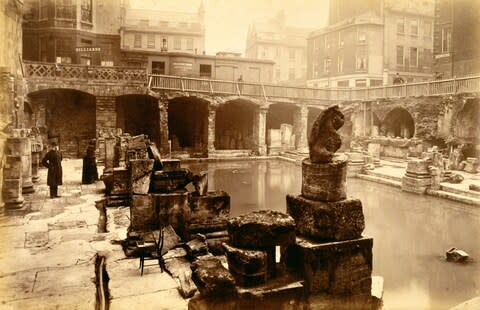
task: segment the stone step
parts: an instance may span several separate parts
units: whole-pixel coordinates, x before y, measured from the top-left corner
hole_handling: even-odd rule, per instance
[[[219,158],[219,157],[223,158],[234,157],[246,157],[250,156],[252,151],[247,149],[243,150],[215,150],[214,152],[210,152],[209,155],[209,157],[215,158]]]
[[[357,174],[357,176],[358,178],[370,181],[376,182],[382,184],[388,185],[396,187],[401,188],[401,181],[398,181],[377,176],[361,174]]]
[[[440,190],[451,193],[456,194],[463,195],[461,196],[466,196],[477,199],[480,199],[480,192],[470,191],[472,190],[467,190],[456,188],[455,187],[444,184],[440,184]]]
[[[480,206],[480,199],[475,198],[462,195],[444,191],[442,190],[427,190],[427,194],[434,196],[459,202],[467,204],[476,206]]]
[[[384,174],[376,171],[374,170],[367,170],[366,173],[368,175],[384,179],[386,179],[400,182],[402,181],[402,177],[391,175]]]

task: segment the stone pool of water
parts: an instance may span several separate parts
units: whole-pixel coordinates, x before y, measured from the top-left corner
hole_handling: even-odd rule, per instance
[[[386,309],[448,309],[463,301],[480,295],[480,216],[480,208],[431,197],[406,193],[397,188],[349,177],[347,181],[347,196],[362,199],[366,225],[364,234],[374,238],[373,258],[373,274],[384,277],[384,304]],[[225,190],[231,197],[231,217],[256,210],[267,209],[286,211],[285,194],[299,194],[301,189],[301,167],[284,161],[234,161],[214,163],[193,163],[181,165],[195,172],[209,170],[209,189]],[[444,258],[445,251],[453,246],[462,249],[470,254],[474,261],[468,264],[458,264],[446,262]]]

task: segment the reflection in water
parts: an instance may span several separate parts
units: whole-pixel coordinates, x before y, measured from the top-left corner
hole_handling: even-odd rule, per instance
[[[373,274],[384,277],[384,302],[387,309],[447,309],[463,301],[480,295],[480,267],[476,261],[465,265],[446,262],[443,257],[446,250],[453,246],[464,250],[480,261],[480,209],[445,200],[402,192],[396,188],[357,179],[347,179],[347,196],[362,199],[366,223],[365,234],[374,238],[374,267]],[[301,193],[301,168],[293,164],[280,161],[238,161],[231,162],[191,164],[183,165],[195,172],[209,169],[209,189],[226,190],[231,196],[231,215],[234,216],[260,209],[270,209],[286,212],[286,194]]]

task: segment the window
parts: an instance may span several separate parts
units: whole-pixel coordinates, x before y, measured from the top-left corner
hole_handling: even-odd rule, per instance
[[[370,82],[370,87],[382,86],[383,84],[383,80],[381,80],[371,79]]]
[[[366,33],[364,32],[358,32],[358,42],[361,43],[366,43],[367,37],[366,38]]]
[[[343,37],[342,32],[339,32],[338,35],[338,45],[339,47],[343,47],[344,45]]]
[[[149,26],[149,20],[147,19],[142,19],[140,20],[139,20],[138,24],[140,25],[138,26],[147,27]]]
[[[84,22],[92,23],[92,0],[82,0],[81,5],[81,21]]]
[[[329,73],[330,71],[331,59],[328,57],[324,59],[324,72],[325,72]]]
[[[326,49],[330,48],[329,39],[327,35],[324,37],[324,48]]]
[[[432,53],[431,49],[424,49],[423,56],[423,66],[426,67],[430,67],[432,62]]]
[[[356,58],[356,70],[359,71],[366,71],[368,67],[367,60],[367,56],[363,55],[358,55]]]
[[[399,65],[403,66],[404,64],[404,47],[402,46],[397,46],[396,49],[396,61],[397,65]]]
[[[165,62],[162,62],[152,61],[152,74],[165,74]]]
[[[451,45],[451,28],[449,27],[444,27],[442,30],[442,52],[447,53],[450,51]]]
[[[343,72],[343,55],[339,55],[337,58],[337,70],[339,73]]]
[[[432,23],[429,21],[425,21],[424,24],[424,37],[431,37],[432,35]]]
[[[279,57],[280,57],[281,53],[281,51],[280,47],[277,47],[276,50],[276,56]]]
[[[39,0],[39,12],[38,19],[41,20],[48,19],[48,0]]]
[[[366,84],[366,79],[358,79],[356,80],[355,81],[355,87],[364,87],[368,86]]]
[[[114,62],[112,61],[103,61],[102,59],[101,64],[101,66],[114,66]]]
[[[417,36],[418,34],[418,20],[411,20],[410,23],[410,34],[414,36]]]
[[[150,48],[154,49],[155,47],[155,35],[151,34],[147,35],[147,47]]]
[[[71,63],[72,50],[73,42],[72,44],[72,39],[68,38],[58,38],[56,39],[55,40],[55,53],[56,61],[60,63]]]
[[[56,18],[70,19],[74,19],[76,18],[75,9],[75,5],[72,0],[55,0],[55,14]]]
[[[194,46],[193,39],[194,38],[187,38],[186,41],[186,46],[187,50],[193,50],[193,44]]]
[[[39,57],[40,61],[45,62],[47,61],[47,39],[46,37],[43,37],[39,38]]]
[[[275,71],[275,76],[276,80],[279,80],[281,75],[281,73],[280,69],[277,68]]]
[[[404,34],[405,32],[405,19],[403,18],[398,20],[397,21],[397,33],[400,34]]]
[[[343,81],[338,81],[337,83],[337,87],[349,87],[349,80],[341,80]]]
[[[174,40],[174,49],[179,50],[181,49],[181,38],[175,37]]]
[[[162,44],[161,51],[167,51],[168,49],[168,43],[167,38],[162,38]]]
[[[168,21],[160,21],[159,23],[160,27],[165,28],[169,27],[168,26]]]
[[[418,49],[415,47],[411,47],[410,50],[410,66],[414,67],[418,66]]]
[[[81,58],[80,56],[80,63],[84,65],[90,66],[91,64],[91,58],[86,56],[82,56]]]
[[[288,79],[290,80],[294,80],[295,78],[295,68],[289,68],[289,72]]]
[[[200,64],[200,77],[211,77],[212,70],[212,66],[207,64]]]
[[[137,48],[141,48],[142,46],[142,36],[139,34],[135,34],[134,37],[134,47]]]
[[[295,60],[296,53],[295,49],[291,48],[290,50],[289,48],[289,60]]]
[[[264,47],[262,51],[263,51],[262,53],[262,57],[264,58],[268,57],[268,48],[266,47]]]

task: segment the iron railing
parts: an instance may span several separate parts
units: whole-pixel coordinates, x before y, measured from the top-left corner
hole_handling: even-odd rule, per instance
[[[145,68],[121,67],[93,66],[74,64],[60,64],[39,62],[27,61],[23,61],[23,69],[25,77],[29,78],[50,79],[69,79],[92,80],[110,82],[124,81],[125,82],[134,82],[147,83],[147,72]]]
[[[340,101],[349,100],[371,100],[385,98],[427,96],[444,95],[460,93],[476,92],[480,92],[480,76],[472,76],[452,79],[384,86],[359,88],[321,88],[293,87],[270,84],[217,80],[152,74],[149,77],[149,88],[153,90],[169,90],[215,94],[239,95],[269,98],[284,98],[314,100],[336,100]]]

